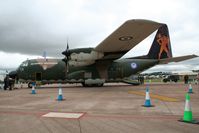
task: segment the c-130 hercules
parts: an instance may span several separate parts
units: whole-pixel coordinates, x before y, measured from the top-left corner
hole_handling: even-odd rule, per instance
[[[145,70],[158,64],[165,64],[171,62],[177,62],[197,57],[196,55],[190,55],[172,58],[171,46],[168,28],[166,24],[156,22],[147,20],[137,19],[133,20],[128,20],[117,29],[97,46],[94,48],[86,48],[70,49],[67,43],[67,48],[62,54],[66,56],[62,61],[53,59],[28,60],[22,63],[15,73],[18,79],[28,80],[29,83],[39,79],[40,80],[47,83],[54,82],[56,79],[56,82],[73,83],[82,83],[83,86],[102,86],[106,82],[126,82],[133,83],[127,80],[132,75],[138,74]],[[156,35],[149,51],[147,55],[135,57],[119,59],[130,50],[155,31],[158,30]],[[64,61],[65,63],[61,62]]]

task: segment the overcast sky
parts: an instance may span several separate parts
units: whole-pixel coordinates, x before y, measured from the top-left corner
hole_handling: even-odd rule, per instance
[[[127,20],[132,19],[147,19],[167,24],[169,28],[171,40],[172,50],[174,56],[179,56],[191,54],[199,54],[199,49],[198,45],[199,39],[199,10],[198,6],[199,4],[198,0],[168,0],[164,1],[156,0],[0,0],[0,68],[16,68],[20,63],[28,58],[40,58],[45,50],[48,56],[53,57],[64,57],[61,53],[66,47],[67,37],[69,41],[70,48],[89,47],[95,47],[116,29]],[[127,56],[143,55],[147,53],[153,40],[154,34],[142,42],[132,50],[129,52]],[[199,64],[198,63],[193,65],[196,69]],[[185,67],[183,63],[181,66]]]

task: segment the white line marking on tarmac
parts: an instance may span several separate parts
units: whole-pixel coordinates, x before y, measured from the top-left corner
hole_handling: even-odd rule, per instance
[[[41,117],[50,117],[61,118],[74,119],[79,119],[82,115],[83,117],[84,113],[66,113],[54,112],[50,112],[46,114]]]

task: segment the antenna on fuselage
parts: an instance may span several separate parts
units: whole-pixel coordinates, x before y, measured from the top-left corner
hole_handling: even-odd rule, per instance
[[[47,55],[45,50],[43,53],[44,60],[47,61],[47,56],[46,58]]]

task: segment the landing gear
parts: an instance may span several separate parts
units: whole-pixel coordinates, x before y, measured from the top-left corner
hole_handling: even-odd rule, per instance
[[[103,79],[85,79],[82,83],[83,86],[86,87],[102,87],[105,82],[105,80]]]
[[[82,82],[82,86],[85,87],[87,87],[85,83],[86,82]]]
[[[103,83],[101,83],[97,84],[98,87],[102,87],[103,85]]]
[[[93,84],[85,84],[85,82],[82,82],[82,86],[85,87],[102,87],[103,85],[103,83]]]
[[[28,84],[28,88],[32,88],[32,82],[29,82]]]

